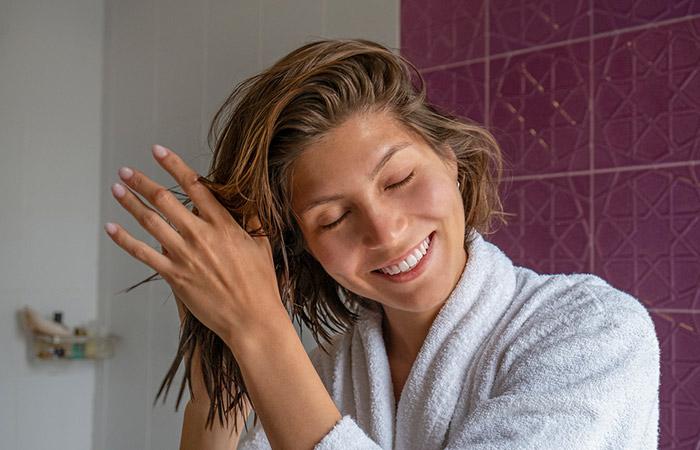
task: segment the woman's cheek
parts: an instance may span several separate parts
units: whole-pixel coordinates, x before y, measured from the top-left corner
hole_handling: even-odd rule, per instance
[[[318,262],[323,266],[324,270],[332,276],[336,274],[344,273],[348,268],[344,267],[349,265],[348,257],[342,257],[349,254],[345,248],[341,238],[337,235],[328,239],[329,242],[323,243],[319,243],[315,247],[314,254]]]
[[[451,186],[440,178],[425,177],[415,185],[415,189],[411,196],[411,201],[416,209],[416,211],[420,216],[433,217],[440,217],[446,214],[446,202],[456,193],[450,190]]]

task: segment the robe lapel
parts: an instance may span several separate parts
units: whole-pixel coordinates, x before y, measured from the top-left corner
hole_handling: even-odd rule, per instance
[[[381,332],[381,322],[378,334],[376,326],[376,312],[365,311],[372,317],[365,316],[364,320],[358,321],[358,332],[353,335],[352,349],[353,355],[352,374],[355,396],[354,400],[357,410],[357,420],[360,427],[367,431],[369,436],[384,449],[392,449],[394,432],[394,401],[389,364]]]
[[[353,359],[352,372],[358,423],[382,448],[404,450],[441,448],[447,436],[448,427],[456,407],[459,395],[468,379],[468,371],[474,356],[513,298],[515,286],[515,272],[511,261],[495,246],[484,241],[480,234],[475,232],[468,260],[459,281],[435,319],[412,367],[400,398],[395,401],[388,359],[382,333],[382,312],[365,310],[354,334],[352,345]],[[398,408],[393,412],[397,400]]]

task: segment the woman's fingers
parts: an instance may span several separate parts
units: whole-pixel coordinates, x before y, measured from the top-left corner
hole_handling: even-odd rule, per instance
[[[180,250],[184,244],[183,238],[155,211],[142,202],[138,197],[125,186],[119,183],[115,183],[112,187],[112,192],[117,201],[129,212],[137,219],[138,223],[154,237],[164,246],[177,254],[182,254]],[[138,175],[134,174],[131,178],[132,179]]]
[[[166,279],[173,270],[173,262],[167,257],[161,254],[143,242],[132,237],[125,229],[118,225],[113,223],[109,223],[104,227],[114,242],[132,256],[155,270]]]
[[[200,217],[211,223],[219,222],[223,218],[226,211],[205,185],[198,181],[198,174],[185,163],[176,153],[171,150],[159,145],[154,145],[152,151],[156,160],[177,182],[197,207]]]
[[[169,191],[159,184],[152,180],[143,173],[128,167],[122,167],[119,171],[119,175],[123,182],[132,189],[140,194],[169,220],[174,224],[178,231],[183,232],[191,232],[193,227],[193,223],[202,221],[193,214]]]

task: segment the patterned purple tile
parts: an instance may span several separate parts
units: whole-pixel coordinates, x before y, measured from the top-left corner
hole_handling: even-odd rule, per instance
[[[454,112],[455,92],[456,86],[454,72],[450,70],[441,70],[422,74],[426,84],[427,99],[434,105],[439,107],[443,110],[450,112]]]
[[[599,39],[594,40],[595,130],[595,168],[700,159],[700,19]]]
[[[588,43],[551,48],[543,51],[496,59],[490,62],[490,124],[499,142],[503,143],[504,151],[513,165],[515,175],[539,174],[575,170],[588,169],[590,157],[588,124],[589,118],[588,98],[589,94],[589,78],[588,71],[589,49]]]
[[[504,211],[516,215],[507,217],[508,225],[496,224],[500,226],[496,233],[485,237],[504,251],[517,265],[527,267],[539,273],[574,273],[589,272],[590,263],[589,240],[590,227],[589,214],[589,191],[590,185],[588,176],[577,176],[521,181],[507,181],[502,185],[501,194]]]
[[[469,118],[483,124],[485,116],[484,111],[485,68],[483,63],[477,63],[450,69],[431,72],[422,75],[426,81],[427,96],[431,102],[445,111],[458,116]]]
[[[423,28],[411,29],[402,27],[401,32],[401,47],[400,51],[401,55],[409,60],[418,68],[424,68],[429,66],[429,55],[430,33],[430,28]]]
[[[593,0],[594,8],[594,32],[597,33],[619,29],[627,27],[654,23],[660,21],[700,13],[700,0],[675,0],[671,1],[653,0]]]
[[[594,221],[595,225],[594,272],[608,281],[613,285],[634,295],[648,307],[669,308],[700,309],[700,169],[700,165],[685,167],[597,174],[594,179]]]
[[[486,114],[485,107],[486,102],[485,95],[486,84],[485,73],[485,64],[481,63],[476,63],[452,69],[455,79],[455,111],[458,116],[469,118],[483,124],[485,123]]]
[[[434,11],[416,14],[418,26],[413,26],[410,18],[402,18],[401,35],[401,53],[414,63],[419,68],[427,68],[446,64],[462,62],[483,57],[485,48],[484,15],[485,8],[481,0],[477,1],[450,1],[449,4],[460,5],[450,10],[436,6]],[[406,15],[415,14],[408,11]]]
[[[660,414],[660,431],[659,448],[681,448],[696,449],[700,444],[700,385],[700,316],[700,311],[693,314],[685,314],[650,311],[660,343],[661,359]]]
[[[413,29],[434,27],[452,21],[456,18],[463,17],[473,17],[477,15],[484,17],[483,13],[475,14],[475,12],[482,11],[486,4],[486,0],[401,0],[400,17],[402,30],[403,28]]]
[[[400,5],[400,26],[401,32],[408,29],[415,29],[426,28],[430,26],[430,8],[426,7],[426,4],[424,0],[401,0]]]
[[[589,0],[491,0],[489,8],[490,20],[490,53],[493,55],[534,46],[554,43],[576,38],[590,36]]]
[[[473,17],[478,16],[484,18],[484,14],[483,10],[488,2],[487,0],[418,0],[421,5],[427,5],[430,25],[439,25],[451,21],[456,18],[463,17]]]

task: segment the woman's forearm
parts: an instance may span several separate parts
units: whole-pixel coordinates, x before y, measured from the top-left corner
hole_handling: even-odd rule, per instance
[[[296,449],[311,449],[325,436],[342,417],[310,360],[285,310],[281,308],[279,314],[271,313],[266,322],[251,326],[226,340],[240,366],[247,390],[269,442],[273,448]]]
[[[204,428],[209,409],[209,404],[197,404],[188,402],[185,408],[183,423],[180,442],[180,450],[197,450],[201,449],[216,450],[229,450],[236,449],[242,431],[250,409],[246,408],[244,416],[237,411],[237,416],[238,430],[235,429],[234,424],[233,417],[230,418],[228,427],[219,424],[218,415],[215,415],[213,425],[211,429]]]

